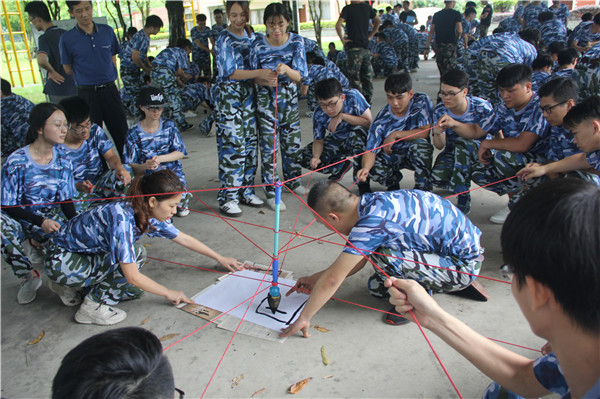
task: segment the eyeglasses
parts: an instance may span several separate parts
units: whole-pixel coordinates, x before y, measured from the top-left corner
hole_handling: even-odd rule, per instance
[[[59,129],[63,129],[64,128],[68,130],[71,128],[71,124],[67,122],[62,122],[58,121],[54,123],[54,126]]]
[[[551,106],[550,105],[544,106],[540,106],[540,110],[541,109],[543,113],[551,114],[553,109],[561,105],[567,104],[568,100],[566,100]]]
[[[339,98],[335,101],[330,102],[326,104],[320,103],[318,103],[319,106],[324,109],[330,108],[331,109],[335,108],[341,98],[342,97],[337,97]]]
[[[175,391],[179,394],[179,399],[183,399],[185,396],[185,392],[180,389],[176,388],[175,387]]]
[[[85,132],[90,128],[91,128],[92,123],[91,120],[86,121],[88,122],[76,124],[75,126],[71,125],[71,128],[75,133],[80,134],[84,133]]]
[[[441,97],[447,97],[452,98],[459,94],[461,92],[447,92],[439,91],[438,94]]]

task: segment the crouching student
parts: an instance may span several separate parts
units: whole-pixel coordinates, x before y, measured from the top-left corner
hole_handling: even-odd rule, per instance
[[[504,260],[513,272],[512,293],[534,334],[547,340],[553,352],[533,360],[513,352],[489,340],[443,310],[416,281],[390,279],[384,284],[389,287],[390,301],[398,312],[413,320],[413,314],[422,326],[432,331],[497,383],[488,388],[484,398],[512,397],[541,397],[554,392],[564,398],[597,398],[600,391],[600,315],[598,309],[598,297],[600,290],[600,246],[600,189],[592,184],[576,179],[558,179],[546,183],[530,191],[517,203],[504,224],[501,235],[501,243]],[[506,393],[498,384],[512,392]]]
[[[338,183],[326,180],[318,183],[311,188],[307,202],[322,223],[348,237],[346,247],[336,260],[329,268],[309,276],[300,278],[288,294],[297,291],[310,291],[310,297],[296,322],[284,331],[282,336],[288,336],[302,329],[305,338],[309,336],[310,320],[331,298],[346,278],[356,273],[366,265],[369,259],[379,267],[368,282],[370,294],[379,298],[388,298],[384,285],[385,275],[413,279],[426,288],[435,292],[450,292],[459,291],[466,296],[483,301],[487,300],[472,284],[478,275],[483,257],[483,249],[480,244],[481,232],[465,215],[448,201],[434,194],[417,190],[403,190],[365,194],[361,197],[354,195]],[[386,322],[393,325],[405,324],[409,321],[392,310],[385,317]]]
[[[131,183],[128,202],[113,202],[96,207],[74,218],[56,233],[48,247],[45,263],[46,272],[53,285],[53,290],[58,293],[65,305],[74,306],[81,302],[78,290],[84,290],[87,294],[75,316],[77,322],[83,324],[113,325],[125,319],[127,313],[111,306],[121,301],[138,298],[144,291],[163,296],[174,304],[191,301],[183,292],[167,288],[139,272],[146,259],[145,247],[134,244],[143,235],[167,238],[184,247],[216,260],[230,272],[240,268],[236,260],[219,254],[196,239],[178,230],[169,220],[176,212],[184,187],[176,174],[169,170],[162,170],[149,174],[138,175]]]

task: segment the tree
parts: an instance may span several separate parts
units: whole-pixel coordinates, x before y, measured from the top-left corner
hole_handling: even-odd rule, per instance
[[[147,0],[134,0],[134,3],[140,12],[142,17],[142,22],[144,23],[146,19],[150,14],[150,2]]]
[[[115,28],[121,28],[121,33],[123,34],[119,38],[122,44],[125,39],[126,33],[128,27],[124,17],[121,9],[119,0],[113,0],[104,2],[103,3],[107,12],[110,16],[113,21]],[[113,4],[112,5],[116,14],[116,18],[114,13],[110,10],[109,4]]]
[[[321,25],[322,9],[322,0],[310,0],[308,4],[309,4],[309,10],[313,24],[314,29],[315,33],[315,38],[317,42],[319,47],[321,47],[321,35],[322,29]]]
[[[61,18],[61,12],[60,7],[57,0],[47,0],[47,4],[50,14],[52,20],[60,20]]]
[[[165,5],[168,13],[169,25],[169,46],[172,47],[176,46],[178,40],[186,37],[185,31],[184,12],[183,1],[166,0]]]

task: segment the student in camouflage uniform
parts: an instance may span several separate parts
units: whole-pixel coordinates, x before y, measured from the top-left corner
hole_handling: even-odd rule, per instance
[[[425,93],[413,93],[411,75],[407,73],[398,73],[387,78],[384,86],[388,104],[380,111],[370,127],[365,150],[371,151],[364,154],[362,158],[362,169],[358,171],[357,176],[358,181],[366,182],[369,177],[385,186],[390,190],[398,190],[402,176],[401,169],[409,169],[415,171],[415,189],[430,191],[432,187],[430,175],[431,171],[433,148],[429,140],[429,130],[431,123],[432,102]],[[394,144],[379,148],[384,145],[400,140]]]
[[[579,61],[573,74],[573,79],[578,83],[580,91],[580,98],[586,98],[592,96],[600,96],[600,42],[583,54],[580,61]]]
[[[30,101],[21,96],[12,93],[11,83],[1,78],[0,108],[1,130],[1,142],[2,140],[1,153],[2,157],[6,157],[19,148],[23,147],[26,134],[29,128],[29,116],[34,104]]]
[[[405,32],[400,29],[395,27],[391,22],[387,21],[382,24],[382,32],[377,33],[375,36],[377,43],[381,43],[377,38],[381,33],[384,37],[384,41],[393,47],[397,60],[394,66],[398,68],[398,71],[409,71],[409,39]],[[371,51],[372,53],[372,58],[375,53],[379,54],[382,51],[376,51],[375,49]],[[381,64],[381,62],[372,61],[373,65]],[[391,73],[388,73],[383,76],[387,76]],[[377,70],[374,75],[378,75]],[[391,57],[385,57],[389,59]]]
[[[408,38],[408,47],[405,54],[406,64],[411,72],[416,72],[419,67],[418,63],[419,59],[419,48],[418,37],[416,29],[412,26],[408,24],[404,21],[400,21],[393,26],[397,29],[404,32]],[[402,18],[406,18],[405,14]]]
[[[210,39],[212,48],[213,62],[212,66],[213,70],[212,76],[216,77],[218,73],[216,55],[216,50],[215,46],[216,40],[218,36],[222,31],[228,27],[228,25],[224,18],[223,10],[217,7],[213,12],[215,23],[211,26]]]
[[[209,47],[209,43],[211,36],[211,29],[206,26],[207,17],[203,14],[198,14],[196,17],[197,24],[190,32],[191,39],[193,43],[192,58],[192,62],[198,65],[203,75],[206,76],[211,77],[211,55],[212,51]]]
[[[199,241],[175,228],[169,219],[175,214],[182,195],[178,193],[185,190],[178,177],[171,170],[162,170],[149,174],[138,175],[132,182],[129,194],[133,197],[127,202],[114,202],[97,207],[76,217],[61,227],[51,240],[45,262],[46,273],[65,305],[72,306],[81,303],[81,299],[72,304],[72,298],[79,298],[79,290],[83,291],[85,298],[75,316],[75,321],[82,324],[112,325],[126,319],[127,313],[111,306],[123,301],[138,298],[146,291],[164,297],[175,305],[181,302],[193,303],[183,292],[170,289],[139,273],[146,260],[145,248],[134,243],[144,235],[167,238],[184,247],[218,261],[228,271],[240,270],[240,265],[235,259],[222,256]]]
[[[392,46],[386,40],[384,33],[378,33],[375,37],[377,43],[372,52],[372,63],[375,76],[384,76],[386,77],[396,72],[397,66],[400,62],[397,57],[397,54]],[[405,67],[404,71],[408,71]]]

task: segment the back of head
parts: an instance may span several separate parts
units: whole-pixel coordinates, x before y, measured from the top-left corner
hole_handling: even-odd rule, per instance
[[[81,97],[77,96],[74,96],[61,100],[59,104],[64,108],[68,122],[74,124],[85,122],[90,116],[90,108],[86,100]]]
[[[132,26],[127,29],[127,37],[130,39],[136,34],[138,30],[137,28]]]
[[[315,52],[314,51],[310,51],[306,53],[306,58],[307,64],[315,64],[325,66],[325,60],[319,55]]]
[[[514,63],[508,65],[501,69],[496,78],[496,83],[499,88],[510,88],[517,84],[525,84],[532,81],[532,71],[530,67],[523,64]]]
[[[388,19],[389,20],[385,20],[382,25],[382,29],[392,28],[394,26],[393,22]]]
[[[0,89],[3,95],[8,96],[12,94],[12,87],[10,83],[6,80],[2,78],[1,81],[0,85]]]
[[[336,182],[329,180],[323,180],[312,186],[307,197],[307,205],[319,214],[322,215],[329,212],[342,212],[346,210],[348,206],[352,204],[353,195],[347,188]]]
[[[581,19],[582,23],[583,22],[591,21],[593,19],[594,15],[590,12],[585,12],[587,13],[582,14]]]
[[[315,97],[319,100],[327,100],[331,98],[339,96],[343,93],[343,89],[339,81],[335,78],[329,78],[320,81],[316,83],[314,88],[315,92]]]
[[[507,31],[507,30],[500,26],[497,26],[492,32],[492,34],[497,34],[506,33]]]
[[[469,78],[467,73],[459,69],[451,69],[444,73],[440,79],[440,82],[447,85],[458,88],[462,90],[463,89],[468,88]]]
[[[177,40],[176,46],[185,50],[187,49],[191,50],[193,47],[192,43],[189,39],[183,38],[181,38]]]
[[[51,22],[51,17],[47,5],[42,1],[32,1],[27,3],[24,9],[25,12],[29,14],[29,17],[38,17],[45,22]]]
[[[569,65],[575,62],[579,57],[579,53],[573,48],[565,48],[567,49],[560,50],[558,53],[558,62],[560,66],[564,66]]]
[[[538,16],[538,21],[541,23],[555,19],[555,14],[551,11],[544,11],[546,12],[541,12]]]
[[[88,338],[71,350],[63,359],[60,367],[54,378],[52,390],[52,398],[130,398],[173,398],[175,390],[173,374],[168,359],[163,355],[161,343],[155,335],[144,329],[137,327],[127,327],[107,331]]]
[[[529,191],[515,206],[507,218],[502,229],[501,242],[504,260],[514,272],[515,276],[513,282],[523,286],[527,275],[549,288],[564,311],[579,328],[596,334],[600,332],[600,251],[600,188],[580,179],[566,179],[558,178],[543,184]]]
[[[555,64],[552,58],[549,54],[545,53],[540,53],[533,62],[531,66],[533,70],[540,70],[547,67],[551,67]]]
[[[531,44],[535,47],[537,48],[541,39],[541,34],[539,30],[535,29],[526,29],[519,32],[519,37],[523,40]]]
[[[148,27],[161,28],[165,25],[164,24],[162,20],[159,16],[155,15],[151,15],[146,18],[145,25],[144,27],[146,28]]]
[[[538,95],[541,98],[550,96],[558,103],[565,102],[572,99],[576,102],[578,101],[578,85],[571,78],[558,78],[554,79],[551,79],[539,88]]]
[[[565,48],[566,48],[566,46],[565,42],[561,41],[557,41],[550,43],[547,48],[548,52],[549,53],[554,54],[558,54],[559,51]]]
[[[576,128],[579,124],[585,121],[591,121],[593,120],[600,121],[600,97],[596,96],[590,96],[571,108],[563,120],[563,126],[568,129]]]
[[[386,78],[384,85],[384,91],[387,93],[399,94],[411,92],[412,88],[412,80],[410,74],[405,72],[399,73],[393,74]]]
[[[386,37],[384,33],[383,32],[379,32],[377,33],[376,33],[374,37],[376,37],[374,38],[381,41],[385,41],[386,39]]]
[[[599,12],[594,15],[593,19],[592,19],[594,24],[600,25],[600,12]]]

